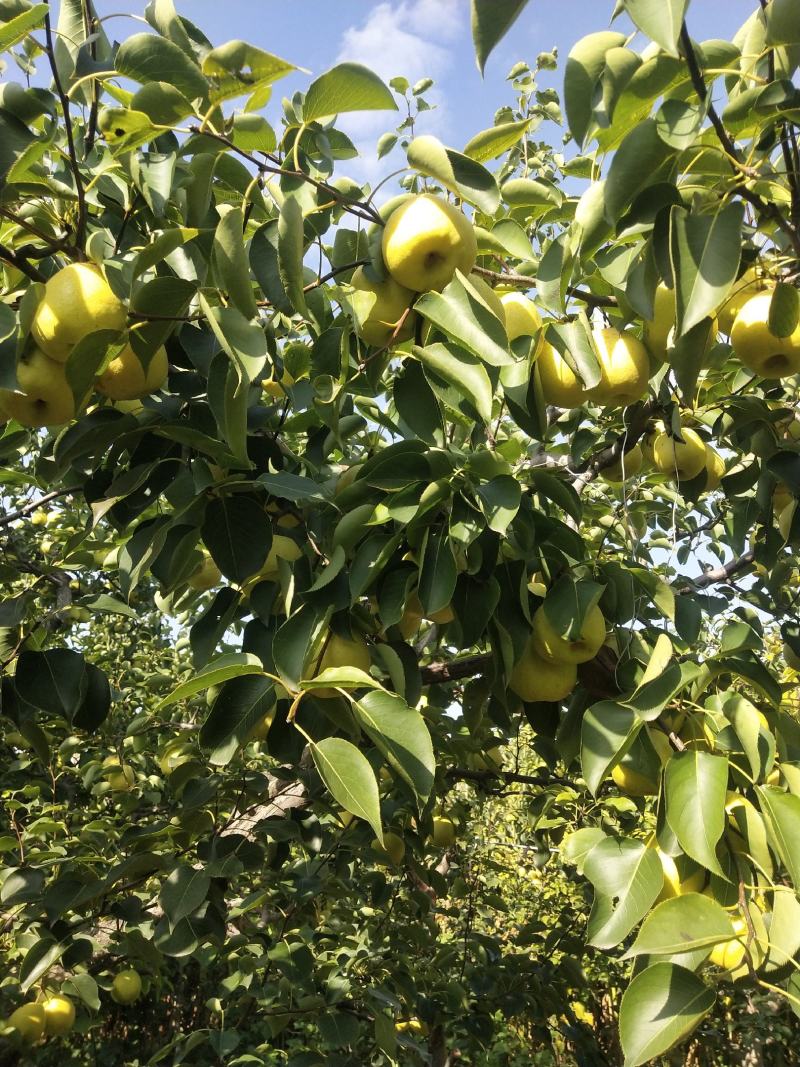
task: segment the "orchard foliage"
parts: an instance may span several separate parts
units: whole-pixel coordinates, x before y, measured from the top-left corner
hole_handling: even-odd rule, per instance
[[[488,1062],[567,1049],[582,1062],[621,1062],[585,1007],[600,967],[622,988],[618,1038],[626,1067],[658,1059],[744,997],[786,1017],[800,1010],[800,735],[793,668],[800,666],[796,547],[800,539],[800,298],[800,10],[794,0],[759,3],[733,41],[693,41],[689,0],[619,0],[609,28],[582,38],[563,62],[563,93],[547,87],[560,60],[548,51],[509,72],[509,103],[460,150],[424,133],[427,80],[414,86],[344,62],[280,101],[272,87],[302,66],[241,40],[215,44],[168,0],[151,0],[145,31],[115,42],[87,0],[63,0],[54,23],[47,3],[0,0],[0,412],[0,576],[3,1013],[12,1019],[0,1057],[54,1064],[91,1043],[96,1063],[354,1064]],[[529,863],[522,894],[479,834],[486,793],[523,798],[512,827]],[[385,111],[386,181],[372,189],[347,176],[358,151],[345,131],[349,112]],[[473,0],[473,32],[480,67],[525,7],[525,0]],[[79,277],[99,296],[55,296],[53,278]]]

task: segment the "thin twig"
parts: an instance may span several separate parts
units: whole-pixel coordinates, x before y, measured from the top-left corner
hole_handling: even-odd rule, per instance
[[[481,267],[475,265],[473,272],[484,278],[507,285],[518,285],[528,289],[533,288],[537,283],[535,278],[509,271],[500,272]],[[567,294],[592,306],[614,308],[619,306],[616,298],[612,296],[597,295],[573,286],[567,286]]]
[[[0,244],[0,258],[20,271],[33,281],[45,282],[45,276],[22,256],[4,244]]]
[[[45,504],[55,499],[77,493],[81,487],[76,486],[48,493],[13,512],[0,517],[0,527],[8,525],[17,519],[26,516]]]

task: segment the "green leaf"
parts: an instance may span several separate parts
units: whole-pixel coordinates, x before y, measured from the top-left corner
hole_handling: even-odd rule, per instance
[[[563,194],[557,186],[544,180],[536,180],[528,178],[514,178],[504,182],[500,188],[501,195],[504,202],[513,207],[523,207],[527,208],[538,207],[546,210],[555,207],[560,207],[563,202]],[[492,233],[505,224],[509,220],[501,220],[493,230]],[[531,253],[528,239],[524,238],[528,246],[525,255],[529,258]]]
[[[413,307],[457,344],[490,365],[495,366],[511,365],[516,361],[508,350],[508,341],[504,326],[485,302],[481,295],[461,272],[457,271],[455,276],[442,292],[429,292],[422,295]]]
[[[151,33],[140,33],[127,38],[120,47],[115,57],[115,68],[119,74],[139,83],[168,82],[184,95],[189,101],[207,98],[208,83],[201,70],[183,50],[169,40]]]
[[[51,938],[43,937],[38,941],[34,942],[25,955],[19,970],[19,980],[21,991],[25,992],[54,965],[63,954],[68,946],[66,942],[59,942]]]
[[[738,201],[722,208],[715,214],[694,215],[682,207],[672,207],[670,214],[670,258],[675,281],[676,319],[675,337],[679,338],[715,311],[725,298],[737,276],[742,239],[743,205]]]
[[[302,315],[308,314],[304,291],[303,263],[304,241],[303,213],[299,200],[290,195],[283,202],[278,223],[277,242],[279,277],[288,298],[295,310]]]
[[[210,877],[202,870],[195,869],[184,864],[179,864],[170,872],[159,893],[159,901],[172,928],[200,907],[207,897],[211,882]]]
[[[415,345],[412,350],[414,355],[426,369],[436,374],[468,401],[482,420],[487,425],[491,422],[493,390],[492,385],[485,367],[475,356],[456,346],[438,343],[424,348]]]
[[[665,769],[666,819],[684,852],[697,862],[719,875],[723,874],[715,850],[725,828],[725,802],[728,779],[728,758],[699,750],[688,750],[672,755]]]
[[[624,939],[652,905],[663,886],[663,871],[657,853],[642,842],[618,839],[608,837],[594,846],[586,857],[583,866],[583,873],[592,883],[596,892],[587,930],[590,943],[597,948],[610,949]]]
[[[516,20],[526,4],[528,0],[472,0],[471,22],[473,42],[479,71],[483,74],[488,57]]]
[[[671,963],[659,962],[637,974],[623,994],[620,1006],[620,1038],[625,1058],[623,1067],[638,1067],[667,1051],[693,1031],[700,1021],[712,1008],[715,1002],[715,993],[689,970]]]
[[[800,314],[800,294],[794,285],[784,282],[777,282],[773,290],[770,302],[768,324],[769,331],[775,336],[781,338],[790,336],[797,327]]]
[[[646,918],[632,947],[625,953],[626,957],[641,955],[676,955],[698,949],[709,948],[716,944],[732,939],[735,933],[729,913],[713,899],[702,894],[693,892],[685,894],[663,901]]]
[[[217,227],[214,237],[213,252],[220,282],[227,291],[234,304],[246,319],[254,319],[258,312],[250,276],[249,264],[244,244],[243,233],[244,218],[241,208],[233,208],[224,214]]]
[[[187,227],[177,227],[154,234],[152,241],[135,258],[133,267],[132,276],[134,280],[159,263],[177,249],[186,245],[195,239],[200,233],[199,229]]]
[[[10,170],[22,153],[34,139],[28,128],[10,113],[5,111],[0,111],[0,189],[2,187]]]
[[[311,479],[286,472],[280,472],[272,474],[259,475],[258,482],[265,486],[270,495],[295,502],[301,502],[314,500],[321,501],[327,499],[325,493],[319,485]]]
[[[322,75],[309,86],[303,106],[303,122],[308,123],[326,117],[348,112],[374,110],[398,110],[397,105],[390,89],[373,71],[358,63],[347,62],[336,66]]]
[[[421,563],[418,592],[423,608],[427,614],[438,612],[450,604],[455,588],[458,574],[450,540],[446,530],[433,532],[429,535]]]
[[[584,36],[570,51],[566,64],[564,84],[564,106],[569,129],[579,148],[583,147],[591,127],[597,86],[605,65],[605,56],[609,49],[623,47],[627,40],[623,34],[610,31],[602,31]]]
[[[546,337],[554,346],[586,388],[592,388],[599,383],[601,375],[599,360],[594,347],[589,322],[583,312],[575,319],[564,322],[549,322],[547,326]]]
[[[212,557],[224,576],[239,584],[259,571],[266,560],[272,543],[272,525],[264,506],[253,496],[238,494],[230,496],[212,499],[207,506],[202,529],[203,539]]]
[[[207,52],[202,61],[202,72],[211,84],[211,98],[215,103],[247,93],[251,94],[258,89],[271,84],[297,69],[294,65],[241,40],[232,40]]]
[[[765,968],[767,974],[789,966],[800,950],[800,903],[794,890],[783,886],[773,886],[771,894],[771,920],[769,926],[769,953]]]
[[[637,27],[659,45],[664,51],[673,56],[678,57],[678,41],[689,0],[623,0],[624,9]]]
[[[0,53],[8,50],[24,38],[30,31],[39,27],[44,21],[45,17],[49,10],[49,5],[45,3],[36,4],[0,25]]]
[[[788,871],[794,886],[800,885],[800,797],[771,786],[759,786],[757,790],[761,809],[767,820],[768,831],[777,851]]]
[[[409,165],[423,174],[434,178],[445,187],[490,216],[495,213],[500,204],[500,194],[495,177],[476,160],[445,146],[433,135],[422,135],[413,139],[406,150]]]
[[[250,653],[226,653],[219,656],[198,670],[186,681],[181,683],[157,704],[154,710],[159,711],[179,701],[187,699],[202,691],[236,677],[251,674],[263,674],[263,665],[258,657]]]
[[[209,762],[214,765],[226,766],[240,748],[250,739],[253,729],[261,722],[274,706],[276,700],[273,680],[261,675],[246,675],[228,680],[224,683],[201,727],[198,740],[201,746],[210,751]]]
[[[660,180],[664,166],[676,152],[660,138],[655,119],[646,119],[628,133],[614,155],[607,176],[604,191],[606,219],[615,224],[640,191]]]
[[[564,838],[561,848],[561,855],[565,862],[575,865],[579,874],[583,874],[585,860],[597,844],[606,839],[608,835],[599,827],[587,826],[570,833]]]
[[[800,44],[800,12],[794,0],[774,0],[766,7],[766,43],[770,45],[786,45],[791,46]]]
[[[249,321],[236,307],[211,307],[201,292],[199,302],[208,322],[222,349],[231,361],[236,378],[236,395],[246,394],[250,384],[262,375],[266,362],[267,354],[267,342],[263,327],[256,322]]]
[[[481,163],[491,160],[503,154],[520,141],[525,135],[531,124],[531,118],[500,124],[480,132],[470,139],[464,149],[465,155]]]
[[[311,741],[310,746],[315,765],[325,785],[337,803],[347,811],[369,823],[382,845],[383,839],[380,815],[380,800],[377,782],[371,766],[362,752],[351,743],[341,738],[329,737],[319,742]]]
[[[15,678],[16,691],[22,700],[52,715],[62,716],[70,720],[84,700],[88,684],[85,659],[79,652],[66,648],[56,648],[43,651],[23,651],[17,660]]]
[[[481,508],[486,518],[488,527],[500,535],[505,534],[508,527],[518,512],[521,501],[521,487],[517,479],[510,475],[500,475],[477,488],[477,494]]]
[[[374,690],[355,701],[353,707],[356,718],[391,766],[412,789],[421,806],[425,804],[432,791],[436,766],[430,734],[423,718],[419,712],[410,708],[400,696],[380,690]]]
[[[232,139],[237,147],[249,152],[258,151],[264,153],[273,153],[277,146],[277,139],[274,129],[263,116],[250,113],[239,113],[234,116]]]
[[[583,719],[581,729],[581,763],[583,776],[589,789],[596,794],[600,784],[612,768],[622,757],[633,742],[643,723],[633,710],[613,701],[602,701],[589,708]]]
[[[130,106],[132,112],[146,115],[152,124],[163,126],[175,126],[194,113],[194,109],[190,101],[172,85],[167,82],[154,82],[143,85],[133,96]]]

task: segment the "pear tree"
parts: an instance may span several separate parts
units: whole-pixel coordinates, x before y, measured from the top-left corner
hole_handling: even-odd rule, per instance
[[[509,72],[509,102],[461,147],[423,132],[429,79],[413,85],[346,61],[315,77],[254,41],[213,42],[174,0],[151,0],[142,30],[115,41],[89,0],[0,0],[0,563],[1,925],[0,1060],[100,1062],[327,1065],[501,1063],[511,1040],[521,1062],[727,1063],[732,1006],[746,1001],[751,1044],[793,1053],[791,1027],[800,1011],[800,773],[798,568],[800,471],[800,12],[795,0],[759,1],[732,41],[693,39],[691,0],[617,0],[561,60],[550,52]],[[524,0],[472,0],[472,30],[480,70],[500,40],[530,16]],[[385,181],[359,182],[347,116],[383,113]],[[487,816],[530,858],[524,893],[512,889],[484,835]],[[584,1004],[604,974],[614,1034]],[[489,797],[521,803],[525,815],[505,824]],[[304,87],[280,102],[274,94],[291,73]]]

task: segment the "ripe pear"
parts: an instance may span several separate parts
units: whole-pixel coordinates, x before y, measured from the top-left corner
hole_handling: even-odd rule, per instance
[[[449,848],[453,846],[457,838],[457,829],[453,820],[449,816],[444,815],[440,816],[434,816],[432,821],[433,827],[431,836],[431,840],[436,847],[443,848]]]
[[[706,477],[706,491],[715,491],[720,487],[721,481],[726,471],[725,463],[723,459],[720,455],[713,447],[706,444],[706,457],[705,461]]]
[[[134,401],[158,391],[166,381],[169,369],[167,353],[163,347],[159,348],[151,359],[146,372],[132,347],[128,345],[107,367],[97,380],[95,386],[97,391],[115,401]]]
[[[650,847],[654,848],[661,863],[664,879],[663,887],[655,903],[659,903],[667,899],[693,892],[700,892],[704,885],[706,874],[705,870],[698,865],[686,878],[682,879],[680,870],[674,858],[664,852],[655,844],[651,842]]]
[[[277,700],[272,708],[263,716],[259,720],[250,732],[249,740],[253,741],[265,741],[274,720],[277,709]]]
[[[212,588],[220,582],[222,575],[218,567],[208,552],[204,552],[202,561],[187,580],[187,585],[192,589],[196,591],[206,591]]]
[[[266,559],[259,571],[244,582],[242,588],[245,593],[249,593],[252,588],[261,581],[266,580],[275,581],[279,576],[279,560],[283,559],[291,563],[302,557],[302,551],[299,545],[291,538],[285,535],[275,534]]]
[[[405,843],[401,837],[392,831],[388,831],[383,834],[384,842],[383,846],[377,838],[372,840],[371,847],[384,861],[387,859],[395,866],[399,866],[402,862],[404,858],[406,849]]]
[[[41,1039],[45,1031],[46,1019],[44,1007],[41,1003],[26,1003],[15,1010],[7,1020],[8,1025],[16,1029],[24,1043],[30,1045],[34,1044]]]
[[[619,484],[641,472],[644,461],[643,452],[638,443],[631,448],[614,464],[601,472],[601,477],[606,481],[612,484]]]
[[[500,299],[505,311],[505,323],[509,341],[513,341],[521,336],[535,336],[542,327],[542,321],[541,316],[534,302],[519,292],[510,292],[504,294]]]
[[[735,353],[743,364],[755,374],[768,379],[777,379],[800,373],[800,322],[796,326],[792,333],[785,337],[777,337],[769,329],[768,322],[772,291],[765,291],[749,298],[738,313],[731,328],[731,342]]]
[[[606,407],[627,406],[642,398],[646,394],[649,378],[649,359],[647,350],[642,342],[629,333],[621,332],[611,327],[591,331],[598,352],[601,376],[600,382],[589,391],[589,398]]]
[[[43,1001],[43,1006],[45,1017],[45,1032],[51,1036],[64,1036],[71,1030],[74,1023],[76,1014],[74,1005],[70,999],[61,995],[54,995]]]
[[[630,796],[643,797],[658,794],[658,781],[651,778],[635,766],[630,757],[626,757],[612,769],[612,778],[620,790]],[[660,730],[651,730],[646,728],[650,740],[663,766],[671,756],[672,750],[668,737]]]
[[[587,399],[587,394],[582,384],[556,349],[548,342],[542,342],[536,361],[539,369],[543,395],[546,403],[562,408],[573,408],[582,404]]]
[[[430,194],[421,194],[404,200],[391,214],[385,226],[382,241],[383,258],[388,271],[397,283],[413,292],[440,291],[451,281],[457,269],[467,276],[472,271],[477,254],[477,241],[472,224],[464,214],[444,199]]]
[[[757,266],[752,266],[735,282],[730,293],[725,302],[717,312],[719,329],[724,333],[730,335],[733,323],[740,310],[749,299],[764,289],[768,284],[766,276]]]
[[[474,272],[468,275],[468,283],[476,290],[483,300],[503,325],[506,326],[506,308],[501,297],[488,283],[484,278]]]
[[[76,412],[74,397],[66,377],[64,365],[47,357],[41,349],[35,348],[20,360],[17,366],[17,380],[20,391],[0,390],[0,405],[8,416],[25,426],[33,428],[62,425],[72,420]]]
[[[313,672],[309,677],[316,677],[328,668],[354,667],[368,674],[371,663],[369,648],[363,637],[347,638],[332,632],[325,645],[321,657],[312,664]],[[336,689],[325,687],[314,690],[314,696],[325,699],[333,698],[339,695]]]
[[[364,267],[358,267],[352,275],[351,284],[353,288],[350,301],[357,331],[367,344],[378,347],[384,347],[393,339],[398,322],[414,300],[414,293],[401,285],[391,276],[383,280],[374,279],[366,272]],[[413,336],[416,314],[409,312],[393,343],[399,344]]]
[[[604,615],[597,605],[593,605],[585,614],[580,635],[577,639],[571,640],[563,637],[556,632],[545,611],[544,606],[540,607],[534,615],[532,639],[533,647],[537,654],[544,659],[561,663],[575,664],[587,662],[595,657],[606,638],[606,628]]]
[[[681,428],[682,443],[664,431],[656,436],[653,445],[654,464],[658,470],[681,481],[688,481],[694,478],[706,467],[707,457],[706,445],[702,438],[692,429]]]
[[[142,988],[141,978],[136,970],[131,968],[119,972],[115,977],[112,984],[111,995],[116,1002],[123,1005],[131,1004],[137,1000],[141,994]]]
[[[73,346],[90,333],[100,330],[124,330],[128,316],[124,305],[114,294],[99,267],[90,263],[73,263],[61,269],[46,282],[44,296],[34,315],[31,330],[34,340],[49,358],[61,362],[66,360]]]
[[[577,664],[573,662],[557,662],[543,658],[536,650],[532,640],[529,640],[510,677],[509,686],[524,702],[544,701],[549,702],[557,702],[562,700],[572,692],[577,682]]]
[[[103,760],[104,773],[112,792],[129,792],[135,784],[135,774],[132,767],[121,762],[117,756],[111,755]]]
[[[645,322],[643,334],[645,345],[654,357],[663,362],[666,357],[670,335],[675,325],[676,318],[675,297],[674,291],[661,282],[656,288],[654,296],[654,310],[653,319]]]
[[[709,962],[724,970],[731,971],[737,969],[743,961],[745,956],[745,940],[747,932],[747,925],[744,919],[735,917],[732,921],[735,934],[735,938],[716,944],[709,956]]]

